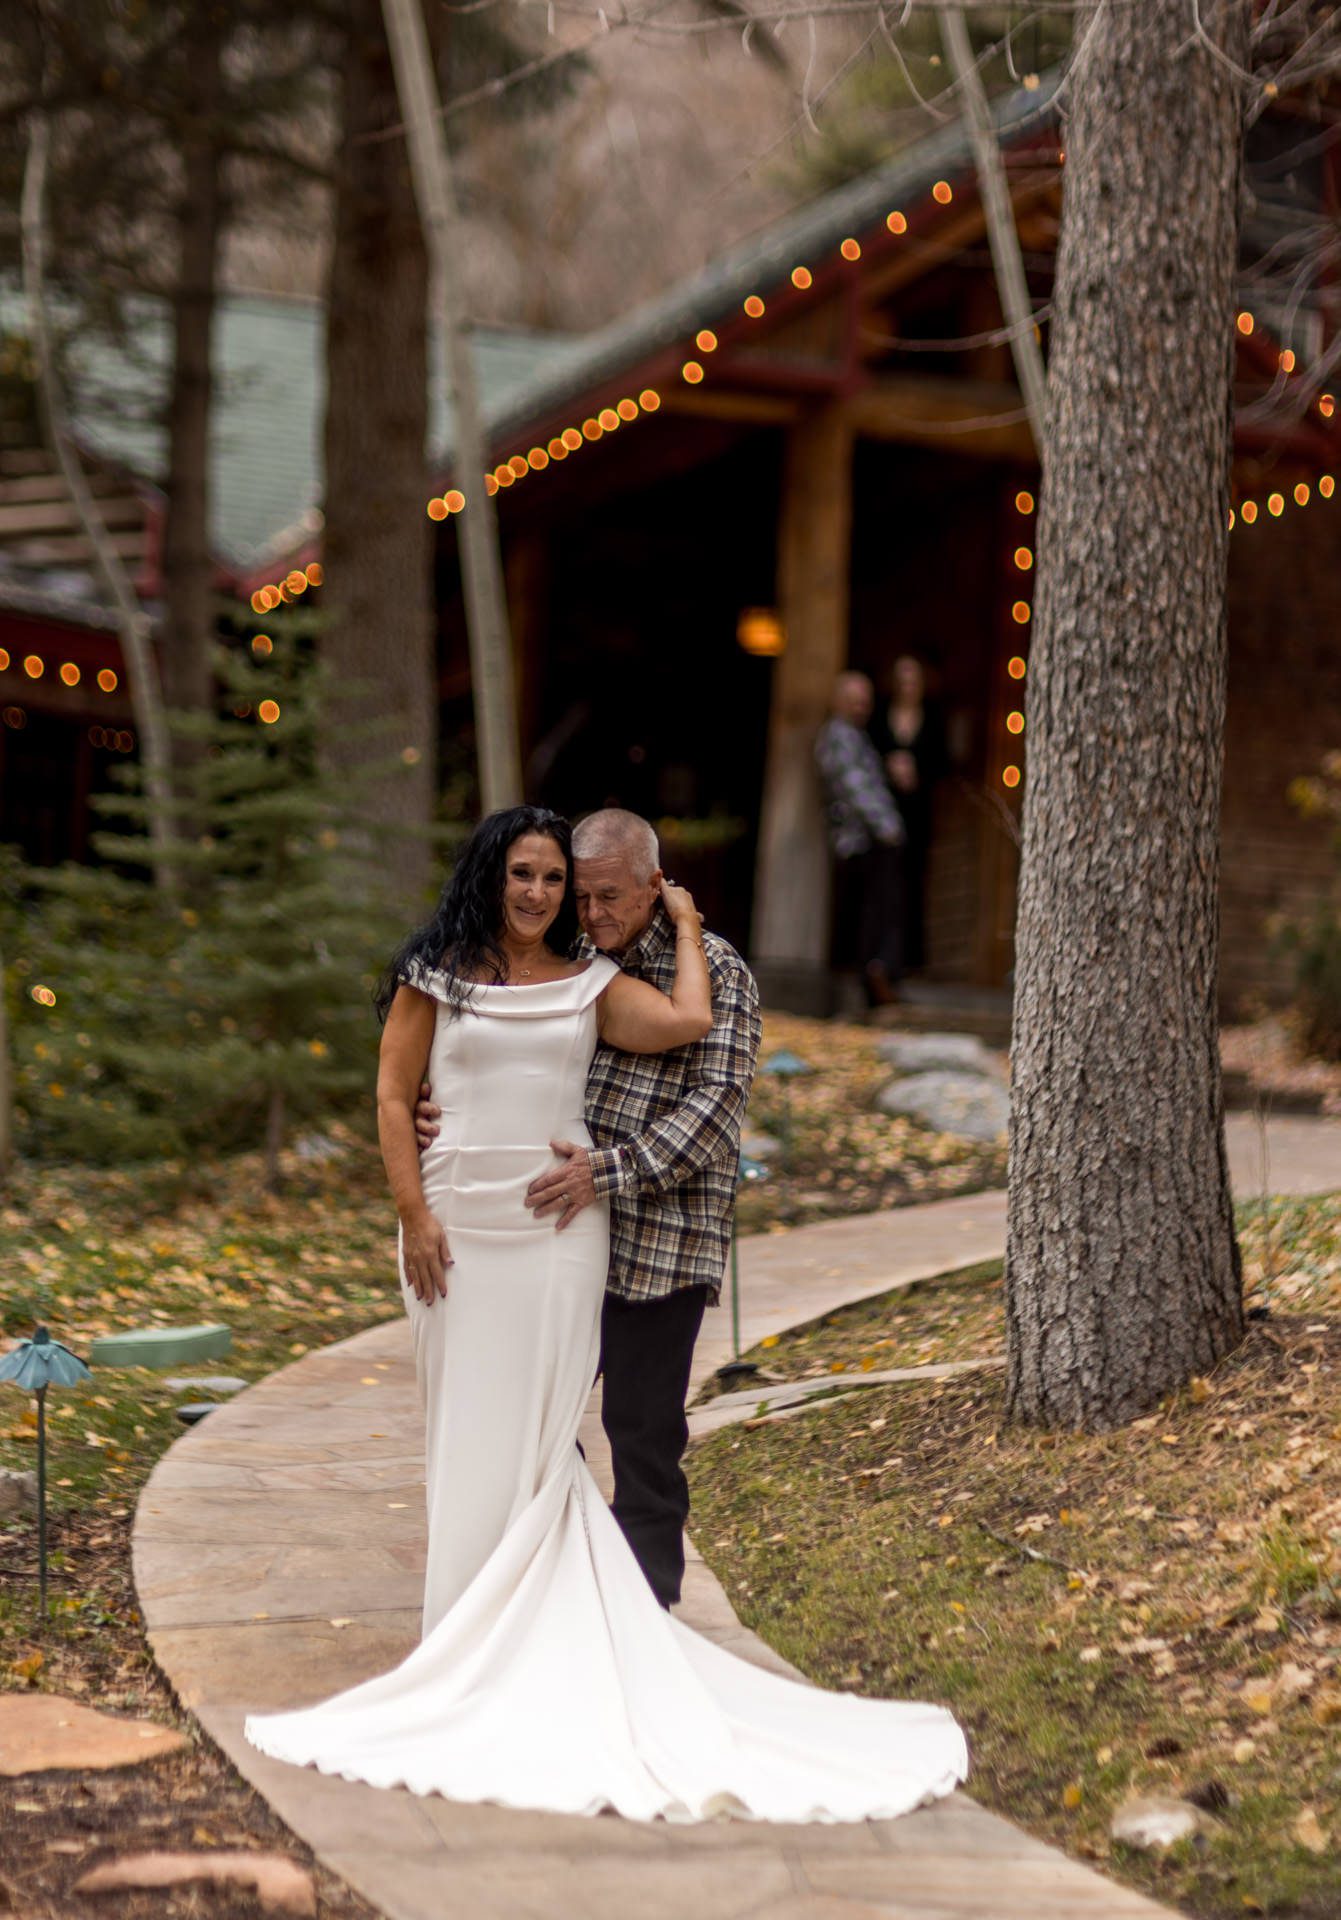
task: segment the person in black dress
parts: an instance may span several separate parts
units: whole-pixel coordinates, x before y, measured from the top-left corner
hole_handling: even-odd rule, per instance
[[[931,837],[933,789],[945,766],[945,742],[939,714],[927,700],[925,671],[916,657],[905,654],[896,658],[891,671],[889,700],[876,706],[869,725],[870,736],[881,757],[890,788],[904,822],[906,838],[903,854],[903,960],[906,971],[918,970],[925,966],[925,891],[927,856]]]

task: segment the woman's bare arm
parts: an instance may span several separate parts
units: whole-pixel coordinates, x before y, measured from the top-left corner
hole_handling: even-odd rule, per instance
[[[632,1053],[654,1053],[668,1051],[704,1038],[712,1030],[711,983],[702,941],[701,920],[687,891],[662,881],[662,898],[675,925],[676,975],[669,996],[645,982],[630,979],[621,974],[612,980],[598,1002],[598,1024],[601,1037],[607,1044]]]
[[[383,1161],[402,1228],[402,1251],[407,1281],[424,1304],[447,1293],[447,1270],[452,1264],[445,1231],[424,1200],[413,1112],[426,1071],[436,1017],[435,1001],[413,988],[402,985],[397,992],[388,1015],[381,1042],[377,1090],[378,1129]]]

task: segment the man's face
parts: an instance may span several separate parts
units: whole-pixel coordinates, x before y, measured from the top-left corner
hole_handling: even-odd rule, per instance
[[[873,689],[870,681],[864,675],[846,674],[840,680],[835,693],[834,710],[838,716],[859,728],[865,727],[871,716],[873,708]]]
[[[618,954],[630,947],[650,925],[660,894],[661,870],[657,869],[646,882],[640,882],[626,855],[574,860],[574,877],[577,912],[584,933],[600,951]]]

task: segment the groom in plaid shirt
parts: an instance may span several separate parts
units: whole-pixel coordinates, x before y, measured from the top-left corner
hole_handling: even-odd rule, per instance
[[[705,931],[702,937],[712,985],[713,1029],[703,1040],[663,1055],[635,1055],[599,1045],[588,1077],[586,1112],[594,1149],[556,1141],[565,1163],[534,1182],[527,1201],[545,1215],[555,1211],[560,1232],[584,1206],[608,1197],[611,1210],[610,1266],[602,1321],[603,1422],[613,1455],[615,1515],[658,1599],[667,1607],[679,1599],[684,1569],[683,1530],[690,1502],[681,1460],[688,1434],[684,1411],[693,1348],[706,1306],[717,1302],[730,1246],[741,1128],[762,1036],[757,987],[745,962],[725,940]],[[656,834],[645,819],[609,808],[583,819],[573,834],[575,886],[585,945],[616,959],[625,971],[669,993],[675,978],[675,931],[659,899],[660,861]]]

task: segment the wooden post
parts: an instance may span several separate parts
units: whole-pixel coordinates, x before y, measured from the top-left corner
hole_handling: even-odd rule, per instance
[[[775,668],[757,858],[752,949],[770,1003],[809,1012],[828,1010],[829,862],[822,798],[812,756],[816,731],[828,712],[833,685],[848,656],[853,432],[845,410],[836,405],[808,417],[790,431],[786,452],[778,539],[778,598],[787,644]]]

